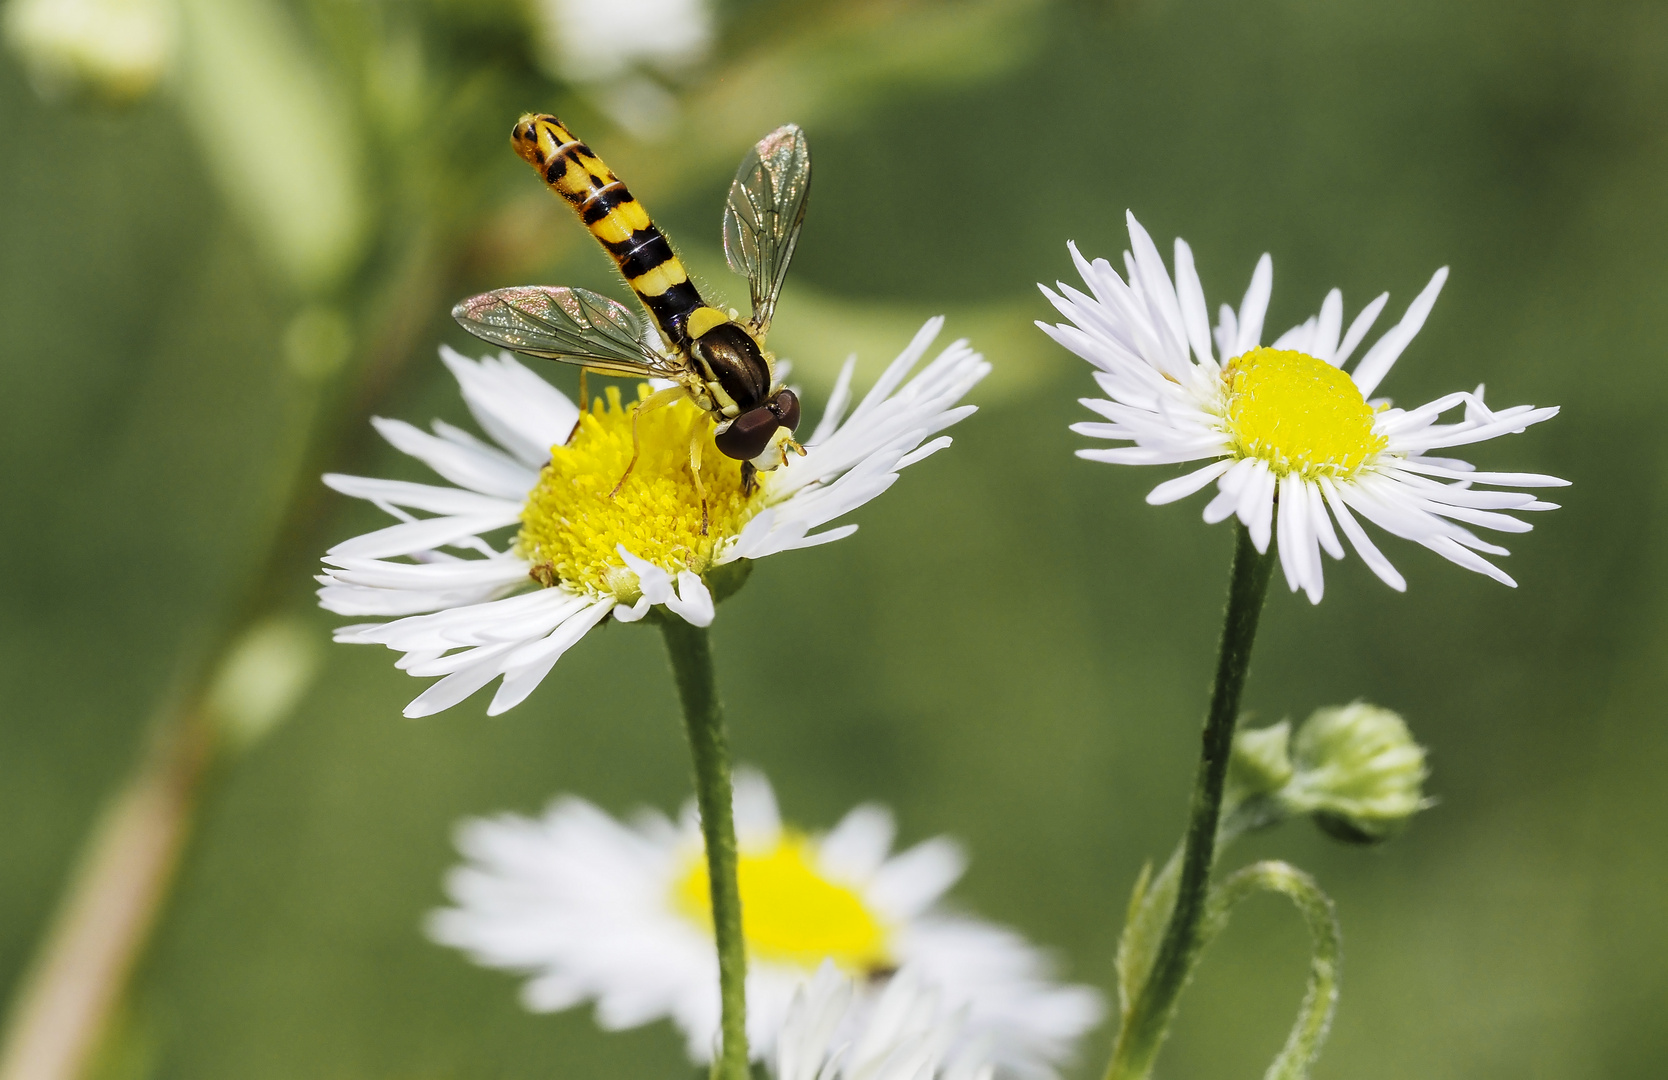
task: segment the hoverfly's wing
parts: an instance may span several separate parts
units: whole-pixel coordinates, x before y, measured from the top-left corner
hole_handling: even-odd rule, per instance
[[[724,246],[730,268],[749,279],[754,327],[761,335],[768,327],[798,239],[807,206],[810,181],[810,155],[805,135],[797,125],[788,124],[767,135],[745,156],[731,185],[724,220]]]
[[[465,299],[453,307],[452,316],[467,331],[483,340],[529,355],[561,361],[608,373],[670,379],[682,371],[677,361],[655,352],[643,340],[642,328],[636,317],[618,302],[583,289],[545,286],[525,286],[500,289]]]

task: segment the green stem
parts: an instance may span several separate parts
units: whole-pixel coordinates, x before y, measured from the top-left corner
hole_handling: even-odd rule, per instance
[[[737,868],[737,847],[733,818],[730,758],[717,689],[707,629],[691,625],[675,615],[664,614],[659,620],[682,703],[695,773],[695,786],[707,857],[712,914],[719,965],[722,1042],[711,1073],[715,1080],[747,1080],[749,1073],[745,991],[746,959]]]
[[[1226,775],[1241,698],[1259,618],[1274,562],[1273,552],[1258,553],[1245,526],[1236,524],[1237,541],[1213,691],[1202,735],[1202,747],[1183,850],[1175,904],[1150,974],[1125,1017],[1105,1080],[1140,1080],[1147,1077],[1175,1013],[1178,1000],[1203,943],[1202,924],[1213,867]]]
[[[1272,891],[1291,900],[1305,919],[1313,940],[1310,977],[1297,1019],[1282,1050],[1266,1071],[1264,1080],[1305,1080],[1328,1032],[1338,998],[1341,957],[1341,931],[1333,903],[1309,875],[1282,861],[1263,861],[1248,866],[1225,878],[1210,896],[1204,930],[1206,939],[1214,937],[1225,925],[1232,907],[1257,891]]]

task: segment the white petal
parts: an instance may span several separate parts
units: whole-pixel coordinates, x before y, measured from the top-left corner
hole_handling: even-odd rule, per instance
[[[677,592],[666,599],[665,603],[669,610],[681,617],[692,626],[701,627],[710,626],[716,613],[713,598],[699,575],[687,570],[679,572],[677,579]]]
[[[1237,339],[1232,353],[1224,357],[1224,361],[1241,355],[1259,345],[1272,287],[1272,257],[1266,253],[1258,260],[1253,276],[1238,313]]]
[[[651,604],[659,605],[664,604],[674,597],[671,576],[666,570],[655,564],[633,554],[621,544],[616,548],[626,566],[637,575],[642,595],[648,598]]]
[[[773,788],[763,774],[751,768],[740,768],[735,771],[733,783],[733,812],[738,844],[744,848],[767,848],[777,843],[781,830],[781,820]]]
[[[1233,459],[1225,458],[1194,471],[1160,484],[1147,494],[1146,501],[1151,505],[1164,505],[1192,495],[1229,470],[1234,464]]]
[[[885,862],[895,835],[895,823],[889,810],[877,804],[864,804],[852,809],[818,844],[818,864],[824,872],[846,882],[865,882],[875,874]]]
[[[1212,357],[1208,308],[1190,248],[1182,239],[1176,238],[1175,247],[1176,293],[1189,343],[1200,361],[1211,361]]]
[[[961,876],[965,869],[966,859],[961,847],[947,838],[940,837],[920,843],[887,861],[875,876],[867,895],[869,901],[895,919],[904,919],[914,916],[936,902]]]
[[[497,716],[525,700],[549,673],[561,656],[604,618],[615,605],[615,600],[608,598],[595,603],[568,619],[543,640],[517,649],[507,662],[504,679],[487,711],[489,716]]]
[[[1407,587],[1405,580],[1375,545],[1356,521],[1341,497],[1336,484],[1328,478],[1323,477],[1319,483],[1330,507],[1337,518],[1339,525],[1365,563],[1379,578],[1396,591],[1405,592]]]
[[[501,673],[501,657],[494,654],[443,678],[428,688],[405,708],[404,715],[409,718],[420,718],[438,713],[458,704],[482,688]]]
[[[476,492],[523,502],[537,483],[537,472],[517,462],[509,456],[485,447],[462,445],[452,440],[428,434],[405,422],[375,417],[371,423],[391,445],[426,464],[445,480]]]
[[[1336,560],[1344,558],[1345,552],[1332,526],[1331,520],[1326,508],[1324,496],[1318,484],[1306,484],[1305,488],[1310,502],[1310,520],[1314,523],[1319,544]]]
[[[1365,307],[1352,322],[1342,342],[1331,359],[1334,366],[1342,366],[1364,338],[1389,299],[1389,294],[1386,292],[1381,294]]]
[[[487,434],[525,464],[538,468],[548,461],[551,447],[565,442],[578,419],[579,409],[557,389],[505,353],[475,362],[442,345],[440,357],[457,380],[468,409]]]
[[[322,481],[332,489],[349,496],[437,514],[472,515],[498,515],[513,510],[519,515],[521,499],[512,500],[458,488],[339,474],[325,474]]]
[[[1423,326],[1448,276],[1448,267],[1442,267],[1410,305],[1402,320],[1371,348],[1351,375],[1364,396],[1371,396],[1391,367]]]
[[[1336,358],[1341,330],[1343,306],[1341,291],[1335,288],[1330,290],[1323,301],[1314,335],[1312,355],[1336,366]]]
[[[329,556],[343,558],[377,559],[416,554],[443,546],[460,544],[484,533],[516,523],[520,514],[519,509],[489,515],[436,517],[393,525],[340,543],[329,549]]]

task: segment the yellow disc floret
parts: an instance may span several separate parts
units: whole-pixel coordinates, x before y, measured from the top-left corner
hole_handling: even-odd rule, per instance
[[[740,854],[737,872],[743,912],[743,935],[749,956],[815,968],[826,958],[851,974],[869,974],[892,966],[884,923],[852,888],[824,877],[816,865],[816,848],[808,836],[787,830],[770,849]],[[711,908],[708,872],[704,857],[697,855],[674,885],[674,904],[711,931]]]
[[[1223,376],[1229,391],[1225,418],[1238,456],[1264,459],[1277,474],[1350,476],[1387,445],[1387,440],[1373,431],[1374,411],[1350,377],[1336,367],[1301,352],[1258,347],[1229,362]]]
[[[559,582],[591,592],[610,592],[629,602],[635,598],[636,576],[624,567],[618,546],[673,573],[685,569],[701,574],[709,569],[724,543],[736,536],[762,505],[759,490],[743,495],[740,463],[721,454],[714,445],[712,421],[687,399],[643,412],[636,425],[638,460],[616,495],[611,493],[624,475],[633,455],[633,409],[624,407],[617,387],[612,387],[584,413],[567,445],[556,445],[522,511],[516,550],[533,564],[532,576],[546,586]],[[705,514],[689,461],[692,439],[698,448],[701,482],[705,490]],[[639,388],[639,400],[650,395],[647,385]]]

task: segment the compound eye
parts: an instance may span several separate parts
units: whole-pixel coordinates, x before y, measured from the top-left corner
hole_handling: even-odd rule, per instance
[[[784,389],[777,394],[769,404],[770,410],[778,417],[780,426],[792,431],[797,429],[800,419],[800,402],[792,390]]]
[[[762,454],[768,445],[777,427],[782,426],[776,414],[766,405],[744,413],[737,417],[725,431],[715,436],[715,444],[722,454],[737,460],[748,461]]]

